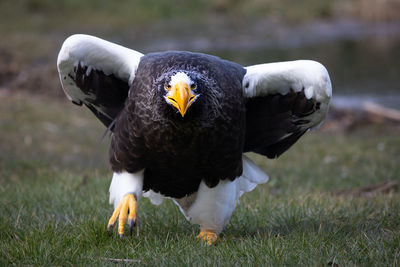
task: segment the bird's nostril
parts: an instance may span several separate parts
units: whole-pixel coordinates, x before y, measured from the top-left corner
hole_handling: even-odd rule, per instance
[[[174,98],[170,97],[167,99],[173,102],[177,103],[177,102]]]

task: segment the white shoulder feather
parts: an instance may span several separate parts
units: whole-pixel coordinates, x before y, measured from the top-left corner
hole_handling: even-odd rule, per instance
[[[243,80],[244,95],[248,98],[276,93],[285,94],[292,90],[296,92],[303,90],[308,99],[312,98],[319,101],[329,100],[332,94],[332,88],[329,75],[325,67],[321,64],[315,61],[307,60],[299,60],[295,61],[262,64],[246,67],[246,73]]]
[[[130,85],[133,81],[141,58],[143,54],[116,44],[109,42],[93,36],[80,34],[75,34],[66,39],[58,55],[57,64],[61,82],[64,90],[68,98],[73,101],[73,96],[80,95],[81,90],[77,88],[70,75],[74,75],[73,69],[79,64],[81,64],[87,67],[88,76],[91,70],[100,70],[106,75],[112,74],[116,77],[126,82]]]

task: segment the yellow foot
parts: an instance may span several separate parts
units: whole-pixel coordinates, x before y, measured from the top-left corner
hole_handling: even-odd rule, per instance
[[[216,242],[218,237],[217,238],[217,234],[213,231],[211,230],[201,229],[201,230],[198,236],[196,237],[199,239],[204,243],[209,246]]]
[[[128,222],[130,229],[130,233],[132,236],[133,228],[136,224],[137,230],[137,237],[139,234],[139,227],[137,215],[137,204],[136,197],[132,194],[126,194],[114,211],[109,221],[107,229],[110,233],[112,228],[115,224],[117,218],[119,217],[118,232],[121,239],[124,234],[125,223],[128,217]]]

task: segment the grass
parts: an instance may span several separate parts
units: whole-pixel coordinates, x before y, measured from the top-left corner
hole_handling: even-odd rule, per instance
[[[160,206],[154,206],[145,198],[140,203],[141,237],[125,238],[122,242],[115,233],[110,238],[106,231],[106,223],[113,209],[108,203],[108,188],[111,176],[107,164],[107,142],[98,145],[104,129],[89,112],[63,101],[53,99],[11,94],[1,95],[0,118],[0,265],[116,265],[111,259],[131,259],[117,264],[158,265],[174,266],[179,265],[220,265],[224,266],[241,265],[319,265],[396,266],[400,264],[400,194],[395,192],[368,197],[338,196],[332,193],[339,189],[354,188],[387,180],[399,181],[400,136],[374,128],[367,128],[348,135],[340,135],[318,132],[310,133],[278,160],[271,161],[255,155],[250,155],[270,176],[270,182],[243,196],[228,225],[215,246],[205,248],[194,238],[199,229],[186,221],[172,201],[166,201]]]

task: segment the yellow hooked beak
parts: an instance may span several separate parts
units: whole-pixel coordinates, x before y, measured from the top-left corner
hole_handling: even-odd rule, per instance
[[[173,88],[170,88],[166,87],[166,88],[169,92],[165,97],[166,101],[170,103],[176,108],[177,108],[183,118],[187,110],[194,101],[198,96],[199,95],[194,94],[187,83],[182,81],[176,84]]]

